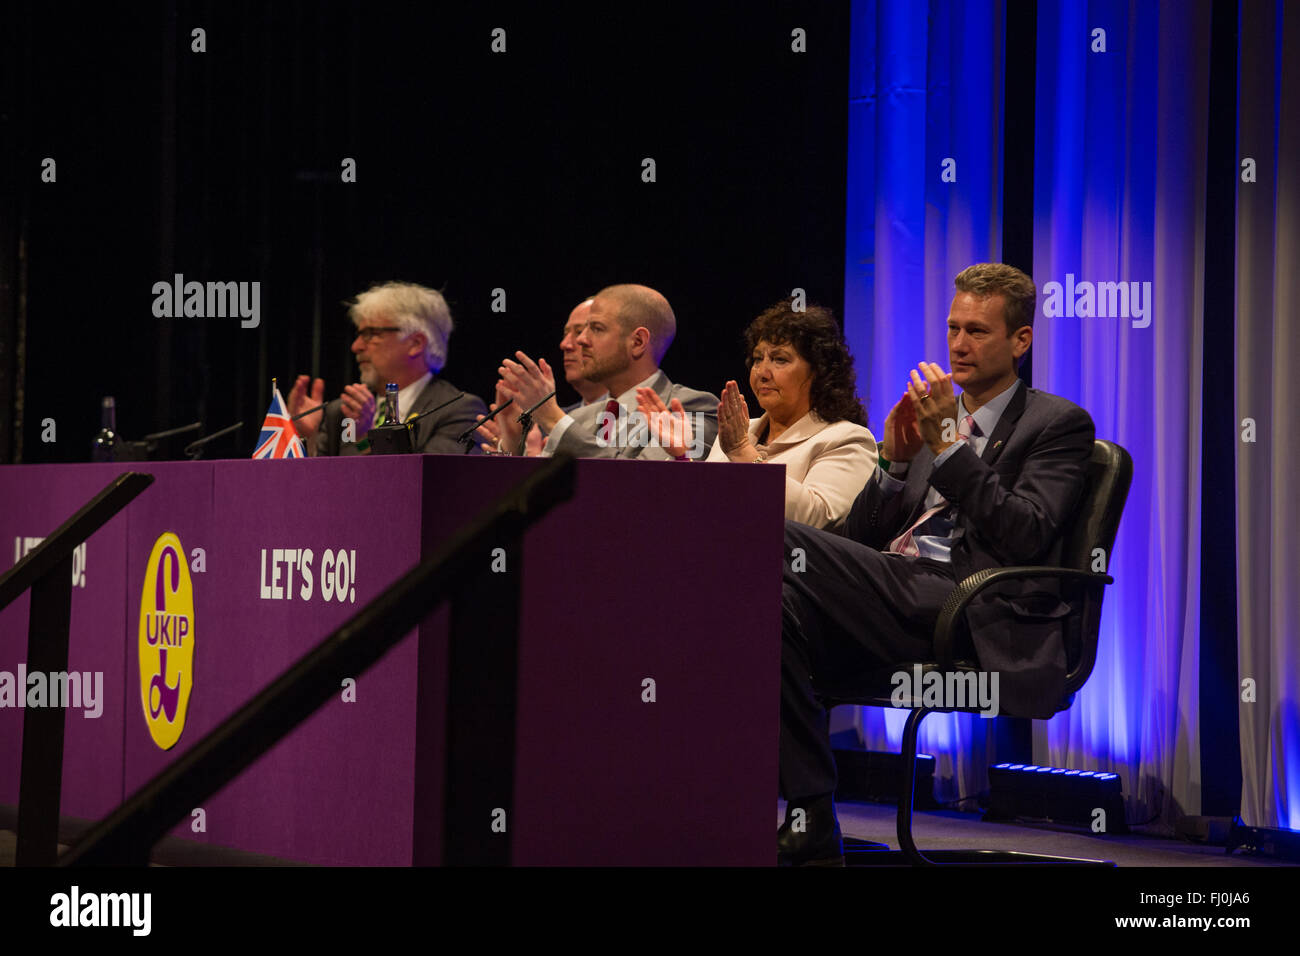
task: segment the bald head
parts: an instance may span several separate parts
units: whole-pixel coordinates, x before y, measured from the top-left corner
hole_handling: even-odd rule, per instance
[[[572,310],[565,325],[560,345],[565,379],[579,394],[584,403],[589,403],[605,392],[604,387],[598,383],[590,382],[583,376],[581,350],[578,344],[578,338],[586,328],[594,299],[587,298]]]
[[[569,317],[569,322],[574,324],[581,323],[585,324],[589,315],[594,296],[586,299],[573,308]]]
[[[601,301],[603,310],[615,314],[624,333],[629,334],[641,326],[649,332],[651,345],[650,349],[655,366],[659,365],[675,336],[676,328],[675,317],[667,299],[657,291],[646,286],[634,284],[620,284],[604,288],[594,298]]]

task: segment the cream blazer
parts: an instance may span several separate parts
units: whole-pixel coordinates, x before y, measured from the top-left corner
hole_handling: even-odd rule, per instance
[[[878,456],[876,440],[867,428],[847,421],[827,423],[811,410],[773,442],[765,445],[758,443],[757,436],[767,427],[768,415],[750,421],[749,434],[757,449],[767,455],[767,463],[784,463],[786,471],[785,518],[832,531],[844,522],[855,499],[875,470]],[[728,462],[719,441],[715,441],[707,462]]]

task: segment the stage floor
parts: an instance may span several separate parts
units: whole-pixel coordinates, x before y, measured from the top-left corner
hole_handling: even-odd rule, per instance
[[[970,849],[989,849],[1112,861],[1122,867],[1295,866],[1286,862],[1240,851],[1228,855],[1222,847],[1201,845],[1166,837],[1141,833],[1136,830],[1126,835],[1095,835],[1076,828],[1046,824],[983,822],[980,814],[948,810],[914,812],[912,833],[919,850]],[[843,836],[889,844],[889,849],[898,849],[896,829],[897,805],[887,804],[845,802],[836,804]],[[777,825],[784,819],[784,803],[778,801]]]
[[[1123,836],[1094,836],[1072,828],[1043,825],[982,822],[978,814],[946,810],[914,813],[913,832],[919,849],[992,849],[1109,860],[1122,867],[1235,867],[1288,866],[1292,864],[1238,851],[1230,856],[1221,848],[1133,832]],[[151,859],[153,866],[295,866],[301,863],[169,837],[159,842]],[[844,836],[887,843],[891,849],[897,849],[895,829],[896,809],[893,805],[848,802],[836,804]],[[16,815],[11,807],[0,807],[0,866],[14,866]],[[60,839],[71,842],[91,822],[65,818]],[[773,833],[784,816],[783,804],[778,801]]]

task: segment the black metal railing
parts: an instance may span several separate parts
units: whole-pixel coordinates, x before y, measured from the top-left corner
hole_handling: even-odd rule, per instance
[[[73,551],[116,515],[155,480],[152,474],[130,472],[120,475],[0,578],[0,610],[31,588],[27,661],[28,672],[51,674],[67,672],[73,560]],[[64,747],[65,711],[61,706],[27,708],[24,715],[16,855],[17,866],[51,865],[56,861]]]
[[[523,532],[556,505],[572,497],[575,473],[573,458],[558,458],[546,463],[356,614],[90,830],[58,860],[58,866],[146,864],[153,845],[205,799],[222,788],[336,694],[344,678],[360,676],[412,630],[443,600],[452,599],[448,678],[447,749],[444,780],[442,863],[509,864],[510,833],[492,833],[488,827],[465,827],[467,808],[499,805],[513,794],[521,540]],[[492,551],[504,547],[511,574],[492,574]]]

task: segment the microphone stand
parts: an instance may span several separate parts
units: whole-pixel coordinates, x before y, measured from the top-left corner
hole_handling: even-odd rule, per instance
[[[235,431],[243,426],[243,422],[242,421],[192,442],[184,450],[184,454],[191,460],[197,461],[202,456],[204,447],[215,440]]]
[[[473,434],[480,426],[493,419],[513,403],[511,399],[499,407],[493,410],[480,421],[476,422],[458,436],[457,441],[461,443],[465,444],[467,454],[472,450],[473,444]]]
[[[196,422],[183,426],[150,434],[138,440],[122,440],[121,445],[122,456],[120,460],[143,461],[151,461],[152,457],[158,450],[159,440],[190,432],[199,430],[203,427],[201,422]]]
[[[528,434],[533,426],[532,415],[537,409],[555,396],[556,392],[553,388],[548,394],[520,415],[517,421],[522,427],[520,443],[516,454],[521,457],[525,455]]]

